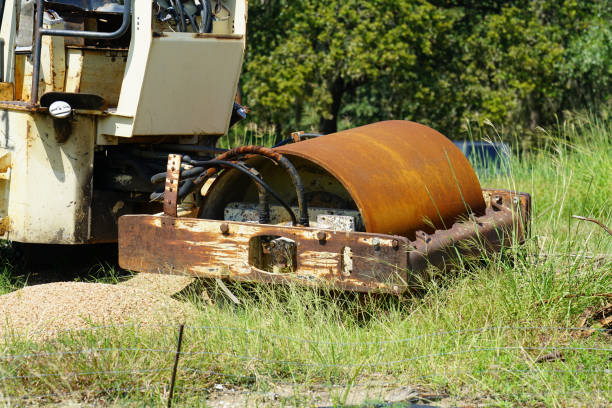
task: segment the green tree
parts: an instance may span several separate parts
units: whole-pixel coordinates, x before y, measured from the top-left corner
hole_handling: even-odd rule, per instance
[[[251,107],[257,123],[273,124],[281,135],[292,129],[310,127],[327,133],[335,131],[338,127],[353,126],[391,118],[413,120],[430,125],[450,136],[458,135],[466,122],[488,119],[497,124],[518,129],[526,129],[555,122],[564,110],[593,108],[609,101],[612,95],[612,4],[607,0],[528,0],[512,1],[490,0],[375,0],[370,1],[262,0],[250,3],[249,35],[243,87],[246,101]]]
[[[258,118],[277,124],[282,128],[284,124],[299,125],[306,107],[318,118],[318,129],[326,133],[336,131],[340,111],[348,95],[354,95],[363,85],[376,83],[381,78],[401,77],[405,81],[410,81],[416,90],[419,66],[428,62],[434,53],[435,38],[422,33],[449,30],[453,24],[437,8],[425,1],[400,2],[388,0],[363,1],[349,0],[341,2],[316,0],[286,2],[279,19],[270,19],[267,33],[259,38],[263,44],[256,44],[249,53],[246,65],[247,79],[244,84],[245,93]],[[263,3],[250,8],[251,20],[259,20],[266,7]],[[258,21],[257,28],[265,25]]]

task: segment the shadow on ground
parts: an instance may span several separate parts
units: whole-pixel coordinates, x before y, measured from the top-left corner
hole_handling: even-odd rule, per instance
[[[35,244],[5,243],[0,248],[0,258],[4,268],[11,270],[11,275],[16,279],[20,280],[29,285],[34,285],[60,281],[89,280],[114,282],[126,279],[132,276],[129,272],[121,269],[118,264],[117,244],[75,245],[55,245]]]

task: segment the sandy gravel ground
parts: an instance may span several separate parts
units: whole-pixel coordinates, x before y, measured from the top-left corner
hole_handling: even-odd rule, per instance
[[[136,285],[115,285],[96,283],[70,282],[58,282],[31,286],[0,296],[0,316],[3,320],[0,324],[0,339],[9,333],[26,334],[32,339],[44,339],[56,336],[58,332],[68,329],[76,329],[102,325],[118,325],[134,322],[145,325],[162,322],[170,324],[184,321],[189,314],[191,306],[170,298],[167,294],[157,292],[149,287],[140,288]]]
[[[195,281],[195,278],[188,276],[168,275],[160,274],[140,273],[129,279],[119,284],[123,286],[132,287],[169,296],[171,296],[179,292]]]

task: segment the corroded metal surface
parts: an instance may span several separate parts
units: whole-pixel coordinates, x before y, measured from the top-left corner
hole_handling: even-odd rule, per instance
[[[168,158],[167,167],[167,175],[165,183],[164,200],[164,206],[163,206],[165,215],[176,217],[177,215],[177,205],[180,173],[182,156],[174,154],[170,154]]]
[[[400,236],[343,231],[336,231],[304,227],[288,227],[213,220],[140,215],[122,216],[119,222],[119,261],[122,268],[152,273],[188,274],[201,277],[267,282],[296,282],[304,284],[326,284],[340,289],[367,292],[399,293],[420,284],[422,273],[433,267],[449,269],[459,255],[479,257],[487,252],[510,246],[515,239],[519,244],[525,239],[529,214],[529,196],[501,190],[485,190],[480,193],[488,197],[486,214],[479,216],[467,216],[445,229],[429,233],[420,230],[415,233],[416,238],[412,241]],[[284,257],[285,268],[265,268],[262,264],[266,249],[273,256],[269,243],[283,239],[296,254]]]
[[[487,204],[485,215],[477,217],[472,216],[454,224],[445,230],[438,230],[431,234],[421,231],[417,231],[415,240],[411,242],[413,248],[408,255],[408,262],[410,270],[414,272],[421,272],[432,266],[443,270],[453,267],[459,254],[463,257],[482,257],[487,253],[497,252],[503,247],[507,248],[514,244],[522,244],[528,236],[531,206],[530,197],[527,193],[517,193],[506,190],[494,189],[484,189],[482,193]],[[414,274],[411,283],[415,284],[419,274]]]
[[[481,189],[477,177],[465,156],[451,141],[438,132],[426,126],[406,121],[387,121],[364,126],[277,148],[278,152],[290,156],[296,156],[312,162],[326,170],[339,180],[352,197],[361,213],[368,232],[401,235],[414,239],[417,229],[429,232],[450,226],[461,216],[471,212],[482,214],[485,208]]]
[[[267,282],[296,282],[304,284],[316,284],[327,283],[344,290],[393,292],[398,293],[405,287],[407,268],[406,249],[408,245],[407,238],[365,233],[326,231],[303,227],[283,227],[235,222],[161,216],[127,215],[119,219],[119,258],[121,267],[130,270],[153,273],[186,274],[202,277]],[[258,246],[263,243],[262,237],[269,237],[276,241],[280,237],[295,242],[295,263],[289,271],[275,273],[256,266],[261,264],[261,252]],[[346,249],[351,248],[351,257],[347,260]],[[350,274],[346,265],[349,260],[351,264]]]

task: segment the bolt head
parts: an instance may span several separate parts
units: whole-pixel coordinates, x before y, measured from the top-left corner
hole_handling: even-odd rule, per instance
[[[324,241],[326,238],[326,233],[322,231],[318,231],[316,235],[316,238],[320,241]]]
[[[400,245],[399,241],[395,239],[393,240],[392,241],[392,245],[393,249],[398,249]]]
[[[222,234],[227,234],[229,231],[229,225],[227,223],[224,223],[220,224],[220,230]]]

